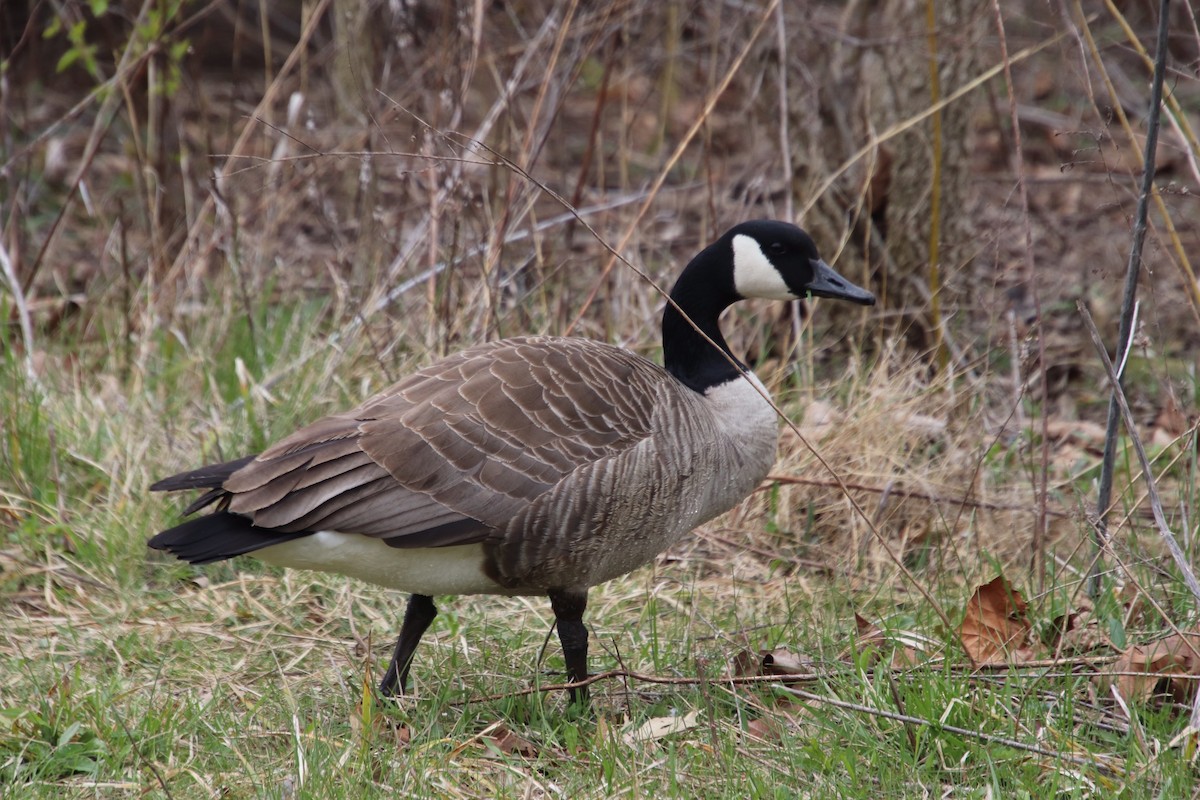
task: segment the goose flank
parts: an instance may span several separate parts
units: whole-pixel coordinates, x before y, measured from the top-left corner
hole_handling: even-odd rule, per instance
[[[751,221],[735,226],[691,260],[670,292],[677,308],[667,303],[662,320],[664,367],[618,347],[586,339],[543,336],[516,338],[477,345],[424,367],[351,410],[321,418],[255,455],[175,475],[151,485],[151,491],[205,490],[183,513],[209,511],[153,536],[147,544],[196,565],[246,555],[286,567],[339,573],[411,594],[392,659],[379,688],[383,696],[404,693],[415,648],[437,613],[432,596],[461,594],[548,595],[571,683],[586,679],[588,634],[583,622],[588,589],[644,565],[693,529],[736,505],[757,487],[775,460],[778,423],[757,378],[731,354],[717,323],[724,308],[746,297],[789,300],[812,295],[871,305],[875,297],[837,274],[820,259],[809,235],[789,222]],[[586,701],[586,687],[571,690],[572,701]]]

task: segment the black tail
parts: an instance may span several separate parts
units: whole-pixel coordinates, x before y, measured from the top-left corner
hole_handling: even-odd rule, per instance
[[[173,491],[193,489],[209,489],[184,509],[184,517],[217,502],[217,510],[210,514],[186,522],[158,534],[149,540],[148,547],[164,550],[189,563],[200,564],[223,560],[305,536],[311,532],[282,532],[254,526],[249,518],[226,510],[224,483],[232,474],[257,456],[251,455],[231,461],[210,465],[162,479],[150,486],[150,491]]]
[[[199,518],[190,520],[156,535],[148,541],[148,546],[154,549],[168,551],[180,559],[193,564],[202,564],[227,559],[273,545],[310,535],[310,531],[294,532],[282,532],[254,526],[249,518],[226,511],[218,511]]]

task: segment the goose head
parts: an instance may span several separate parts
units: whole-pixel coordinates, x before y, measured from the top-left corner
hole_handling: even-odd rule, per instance
[[[688,388],[700,393],[739,377],[747,368],[731,353],[719,329],[719,317],[725,308],[742,299],[756,298],[786,301],[812,297],[834,298],[862,305],[874,305],[875,296],[837,273],[819,255],[811,237],[799,227],[782,221],[756,220],[738,224],[693,258],[676,282],[663,315],[663,347],[665,368]]]
[[[863,305],[874,305],[874,295],[842,277],[821,258],[811,237],[799,227],[781,221],[757,220],[740,224],[727,232],[732,258],[733,290],[739,298],[760,298],[786,301],[808,297],[821,297],[839,299]]]

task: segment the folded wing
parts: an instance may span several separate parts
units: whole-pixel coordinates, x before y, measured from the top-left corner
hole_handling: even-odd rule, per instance
[[[504,341],[473,347],[422,369],[350,411],[325,417],[285,438],[260,455],[173,476],[150,487],[155,490],[209,488],[188,512],[216,503],[217,512],[158,535],[150,545],[178,552],[169,535],[186,527],[190,540],[205,535],[201,520],[212,519],[212,535],[229,539],[222,547],[199,547],[212,561],[214,550],[252,551],[256,535],[267,545],[322,529],[380,537],[393,547],[436,547],[480,542],[496,535],[523,508],[583,466],[621,454],[652,434],[654,398],[666,376],[659,367],[626,351],[587,340],[537,337]],[[249,520],[249,526],[218,514]]]

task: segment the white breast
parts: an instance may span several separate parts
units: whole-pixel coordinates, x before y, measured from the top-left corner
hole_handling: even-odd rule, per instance
[[[706,391],[705,398],[715,418],[721,421],[722,430],[735,439],[747,438],[752,443],[770,443],[772,459],[778,430],[777,415],[764,396],[769,396],[764,385],[752,372],[744,376],[715,386]]]
[[[778,438],[778,421],[776,413],[759,390],[766,391],[760,381],[753,374],[712,387],[706,392],[704,400],[719,428],[723,442],[714,455],[717,461],[717,467],[710,486],[700,492],[706,499],[705,508],[723,511],[734,506],[752,492],[767,474],[774,463]],[[706,514],[704,519],[711,518],[712,514]]]

